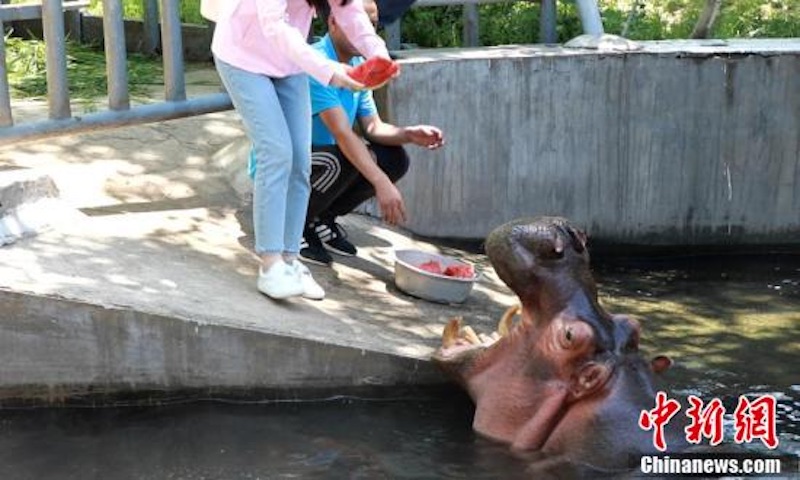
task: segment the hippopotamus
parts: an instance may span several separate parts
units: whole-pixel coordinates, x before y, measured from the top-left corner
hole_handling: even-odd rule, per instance
[[[646,361],[639,351],[640,324],[629,316],[608,314],[598,302],[596,285],[591,274],[586,234],[561,217],[539,217],[512,221],[493,230],[485,241],[486,253],[498,276],[518,297],[519,305],[510,308],[500,321],[496,332],[478,335],[468,326],[462,327],[460,319],[451,319],[444,329],[442,344],[433,355],[433,360],[463,386],[475,404],[473,427],[476,432],[490,439],[505,443],[518,452],[534,451],[567,459],[602,470],[628,469],[634,456],[655,451],[652,432],[638,427],[640,413],[655,407],[654,374],[667,370],[672,360],[662,355]],[[674,445],[681,440],[670,438]]]

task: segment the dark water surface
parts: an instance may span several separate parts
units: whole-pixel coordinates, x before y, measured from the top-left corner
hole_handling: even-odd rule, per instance
[[[406,479],[505,479],[528,478],[525,461],[510,454],[506,448],[474,436],[470,428],[472,406],[461,393],[453,393],[444,398],[431,396],[377,401],[341,398],[324,402],[251,404],[211,401],[153,407],[0,410],[0,479],[270,479],[299,478]],[[673,396],[687,409],[686,396],[692,393],[707,402],[720,397],[726,408],[726,440],[732,440],[732,413],[739,395],[773,395],[778,399],[777,426],[781,452],[800,454],[800,255],[680,257],[637,259],[617,259],[594,266],[602,302],[610,312],[636,315],[644,328],[642,347],[646,355],[669,354],[677,364],[662,379]]]
[[[462,478],[467,479],[520,478],[526,466],[506,453],[505,448],[477,438],[470,431],[471,409],[460,396],[455,404],[438,400],[365,402],[340,399],[321,403],[303,403],[260,405],[197,403],[164,407],[53,410],[4,412],[0,418],[0,479],[253,479],[316,478],[393,479]]]
[[[690,256],[637,259],[617,259],[595,266],[594,272],[600,288],[601,301],[609,311],[634,315],[643,323],[642,349],[647,357],[665,353],[675,361],[675,366],[662,377],[663,384],[685,410],[689,407],[686,396],[695,395],[707,403],[716,397],[722,400],[725,410],[725,441],[732,441],[734,436],[734,413],[740,395],[752,399],[764,395],[773,395],[777,401],[776,428],[782,453],[800,454],[800,255],[775,254],[743,257],[734,255]],[[754,451],[766,451],[762,443],[758,441],[745,446]]]

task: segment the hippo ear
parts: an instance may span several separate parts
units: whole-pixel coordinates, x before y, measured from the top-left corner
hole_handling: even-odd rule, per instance
[[[608,365],[590,362],[581,369],[575,382],[572,387],[572,394],[574,399],[580,399],[593,393],[603,386],[609,378],[611,373],[611,369]]]
[[[673,362],[669,357],[661,355],[656,357],[651,360],[651,367],[654,373],[659,374],[665,371],[670,368]]]

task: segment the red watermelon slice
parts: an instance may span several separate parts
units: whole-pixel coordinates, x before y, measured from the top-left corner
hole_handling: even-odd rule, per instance
[[[349,75],[355,80],[363,84],[369,89],[376,89],[386,84],[399,69],[399,63],[382,57],[373,57],[358,66],[350,70]]]
[[[418,268],[427,272],[436,274],[441,275],[443,270],[441,265],[438,261],[434,260],[430,260],[419,265]]]
[[[446,268],[443,272],[444,275],[447,276],[459,278],[470,279],[474,277],[475,273],[473,267],[470,265],[462,265],[451,265]]]

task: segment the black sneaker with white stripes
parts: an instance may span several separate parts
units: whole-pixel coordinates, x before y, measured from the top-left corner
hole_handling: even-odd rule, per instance
[[[316,230],[315,225],[310,225],[305,228],[301,244],[300,255],[301,259],[313,263],[325,266],[330,266],[333,261],[332,257],[323,244]]]
[[[329,250],[340,255],[347,256],[355,256],[357,253],[357,249],[352,243],[347,240],[347,232],[341,225],[332,220],[329,220],[317,223],[316,230],[325,247]]]

